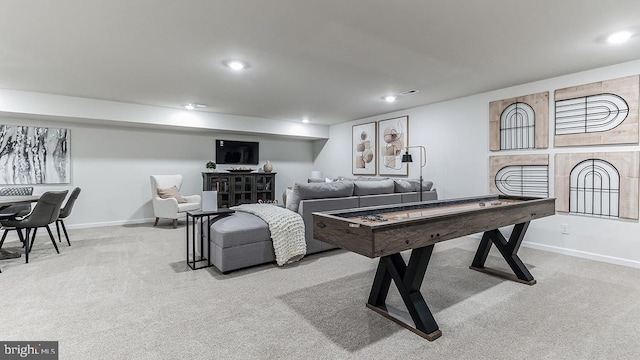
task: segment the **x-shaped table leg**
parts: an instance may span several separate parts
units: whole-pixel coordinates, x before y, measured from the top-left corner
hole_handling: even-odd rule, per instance
[[[522,242],[530,222],[516,224],[510,236],[508,242],[498,229],[491,230],[484,233],[470,268],[479,271],[503,278],[531,285],[535,285],[536,281],[518,256],[517,253]],[[494,244],[513,271],[515,275],[506,273],[501,271],[484,267],[485,262],[489,253],[492,244]]]
[[[435,320],[422,295],[420,289],[433,249],[434,245],[413,249],[407,265],[399,253],[381,257],[378,266],[367,305],[371,309],[430,341],[434,340],[442,335]],[[392,279],[394,281],[409,313],[411,319],[407,319],[399,310],[386,306],[386,300]]]

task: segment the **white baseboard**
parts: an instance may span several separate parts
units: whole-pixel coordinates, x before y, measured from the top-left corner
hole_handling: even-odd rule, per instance
[[[640,268],[640,261],[633,260],[615,257],[572,249],[568,249],[554,246],[523,241],[522,246],[530,248],[552,252],[582,258],[598,261],[635,268]]]
[[[578,250],[570,249],[524,241],[521,246],[536,249],[582,258],[619,265],[634,268],[640,268],[640,261],[632,260],[594,253]],[[483,234],[481,233],[470,235],[470,237],[481,239]]]
[[[155,218],[148,218],[146,219],[120,220],[119,221],[103,222],[89,223],[68,225],[65,223],[66,228],[71,229],[78,229],[99,227],[116,226],[147,223],[155,221]]]

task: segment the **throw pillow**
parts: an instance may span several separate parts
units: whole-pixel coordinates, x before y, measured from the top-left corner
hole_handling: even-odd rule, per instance
[[[178,190],[176,186],[172,186],[172,187],[164,189],[158,189],[157,191],[160,198],[164,199],[171,198],[175,198],[178,202],[179,203],[185,203],[187,202],[181,195]]]
[[[290,198],[293,191],[291,187],[287,187],[283,193],[283,203],[286,207],[286,204],[288,204],[288,199]]]

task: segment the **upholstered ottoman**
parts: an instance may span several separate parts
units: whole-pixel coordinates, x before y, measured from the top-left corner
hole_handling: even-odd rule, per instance
[[[218,220],[211,225],[211,237],[207,243],[211,248],[211,260],[213,265],[223,273],[242,268],[257,265],[274,261],[275,257],[268,224],[260,218],[254,215],[244,212],[238,212]]]

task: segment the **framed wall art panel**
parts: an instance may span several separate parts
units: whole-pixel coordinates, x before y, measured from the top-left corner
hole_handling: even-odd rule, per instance
[[[376,162],[377,158],[376,154],[377,140],[376,123],[374,122],[356,125],[353,125],[352,130],[352,150],[351,154],[352,158],[352,173],[355,175],[376,175],[377,166]]]
[[[540,93],[495,101],[490,103],[490,151],[529,149],[543,149],[548,148],[549,92]]]
[[[638,219],[639,206],[640,152],[635,151],[629,152],[619,152],[564,153],[555,155],[555,186],[556,208],[558,212],[608,218]]]
[[[517,196],[549,197],[549,155],[545,154],[537,154],[535,155],[520,155],[498,156],[491,156],[489,160],[490,166],[489,176],[490,194],[501,194]]]
[[[639,116],[640,76],[636,75],[627,77],[561,89],[555,91],[555,128],[554,145],[558,147],[618,144],[639,144]]]
[[[408,175],[408,165],[401,162],[403,152],[408,145],[408,128],[409,116],[405,116],[378,121],[378,135],[379,139],[378,148],[379,157],[378,166],[378,175]]]
[[[70,183],[70,129],[6,125],[0,125],[0,184],[59,184]]]

